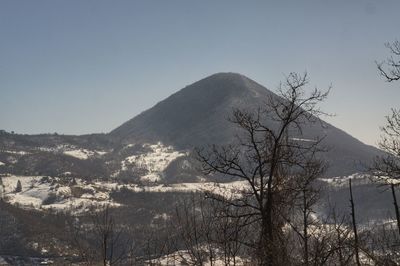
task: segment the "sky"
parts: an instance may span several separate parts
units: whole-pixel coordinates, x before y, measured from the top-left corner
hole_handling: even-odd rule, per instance
[[[376,145],[380,135],[379,127],[385,124],[384,116],[389,114],[391,107],[400,107],[400,83],[387,83],[379,75],[374,61],[382,61],[390,55],[384,44],[400,39],[400,1],[347,1],[297,1],[248,1],[238,0],[182,1],[145,0],[141,1],[71,0],[0,0],[0,129],[29,134],[43,133],[80,134],[108,132],[182,88],[209,75],[219,72],[234,72],[243,74],[273,91],[289,72],[307,72],[310,78],[310,89],[316,87],[325,89],[332,85],[330,96],[321,107],[335,116],[324,119],[368,144]]]

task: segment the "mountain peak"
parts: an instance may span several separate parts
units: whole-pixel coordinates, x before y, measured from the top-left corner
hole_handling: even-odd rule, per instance
[[[219,72],[214,74],[213,74],[205,78],[206,79],[223,79],[235,81],[235,80],[239,81],[244,79],[248,79],[247,77],[239,73],[233,72]]]
[[[172,143],[181,147],[187,147],[189,143],[200,144],[206,142],[205,138],[209,139],[209,136],[203,134],[205,129],[203,125],[211,126],[208,124],[210,123],[217,128],[221,125],[225,128],[227,125],[227,119],[233,108],[242,107],[247,108],[250,102],[255,105],[260,104],[265,100],[265,96],[271,93],[261,85],[241,74],[228,72],[230,73],[217,73],[202,79],[178,91],[148,110],[135,117],[109,133],[112,136],[125,142],[156,141],[162,141],[167,144]],[[218,140],[226,139],[227,135],[223,134]]]
[[[207,81],[210,82],[224,82],[230,84],[235,84],[240,85],[243,90],[247,87],[248,83],[257,83],[254,81],[242,74],[233,72],[220,72],[211,75],[197,82]]]
[[[209,96],[209,101],[211,97],[212,98],[219,101],[226,99],[230,97],[257,97],[263,95],[270,94],[271,92],[261,85],[247,77],[239,73],[229,72],[222,72],[213,74],[198,81],[184,88],[172,96],[179,94],[185,94],[185,97],[188,97],[188,94],[194,94],[198,97],[196,94],[203,94],[203,96]]]

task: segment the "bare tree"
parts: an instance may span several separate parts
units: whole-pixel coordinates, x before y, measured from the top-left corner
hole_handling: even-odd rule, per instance
[[[208,150],[199,150],[198,155],[206,174],[217,173],[247,181],[248,189],[241,192],[241,197],[227,203],[232,206],[247,209],[246,213],[240,214],[247,219],[247,224],[258,224],[258,240],[255,247],[259,265],[278,265],[286,262],[284,227],[288,208],[292,204],[294,195],[293,190],[294,180],[307,166],[309,156],[316,153],[319,149],[321,140],[302,141],[303,127],[309,123],[314,123],[318,121],[318,116],[323,114],[317,105],[326,98],[328,93],[315,89],[307,96],[304,91],[304,87],[308,84],[307,74],[301,75],[291,73],[278,90],[279,96],[272,95],[266,104],[255,111],[235,110],[230,121],[236,125],[243,132],[238,137],[238,143],[227,146],[214,146]]]
[[[189,200],[183,200],[176,206],[176,219],[174,222],[176,232],[180,241],[177,241],[176,244],[183,244],[184,250],[180,255],[182,260],[189,265],[203,265],[208,261],[212,266],[215,259],[214,249],[212,248],[213,242],[210,235],[213,233],[213,224],[214,216],[210,215],[209,210],[204,206],[205,202],[199,199],[196,195],[192,194]],[[178,245],[175,249],[179,249]]]
[[[396,187],[400,181],[400,110],[392,108],[390,115],[386,116],[386,125],[381,128],[382,134],[381,139],[378,146],[387,153],[387,155],[378,157],[374,162],[373,167],[371,168],[373,175],[379,179],[384,184],[388,185],[391,191],[397,223],[397,227],[400,237],[400,214],[396,194]],[[397,81],[400,79],[400,41],[396,41],[392,43],[386,43],[386,47],[390,50],[392,56],[382,63],[377,63],[377,65],[379,72],[388,82]]]
[[[70,233],[75,246],[78,251],[80,256],[85,262],[88,265],[98,264],[100,259],[102,265],[119,265],[123,260],[127,259],[127,255],[130,248],[130,239],[125,239],[123,227],[117,225],[111,213],[109,206],[105,206],[101,211],[92,211],[89,216],[89,221],[81,223],[77,218],[72,218],[69,222]]]
[[[382,62],[376,62],[379,72],[388,82],[396,81],[400,79],[400,43],[399,41],[395,41],[392,43],[386,43],[385,45],[389,50],[392,55]]]
[[[120,251],[117,255],[116,252],[121,246],[120,239],[122,232],[122,230],[116,226],[115,221],[113,217],[110,213],[110,209],[108,205],[100,212],[94,213],[92,217],[95,234],[99,236],[99,240],[101,249],[101,255],[104,266],[109,265],[114,265],[119,263],[123,259],[124,253]]]
[[[396,195],[396,187],[400,182],[400,111],[398,110],[392,109],[392,115],[386,117],[387,122],[386,126],[382,127],[383,134],[379,146],[382,150],[386,151],[386,155],[381,156],[376,158],[373,165],[371,169],[374,176],[378,178],[381,183],[389,186],[391,190],[399,235],[400,235],[400,217],[399,208]]]
[[[246,249],[243,243],[249,236],[247,228],[242,226],[243,222],[239,214],[242,210],[225,205],[222,201],[211,200],[207,195],[201,193],[199,194],[191,194],[190,198],[180,201],[176,207],[176,213],[172,220],[174,231],[170,234],[175,236],[174,242],[176,251],[172,254],[175,258],[175,262],[183,262],[189,265],[218,265],[222,263],[225,265],[238,265],[239,261],[242,263],[248,256],[244,250]]]
[[[84,227],[78,218],[71,216],[66,221],[69,236],[72,243],[78,254],[82,264],[85,265],[90,265],[94,264],[94,257],[91,251],[92,250],[89,241],[84,237],[86,231]]]
[[[333,250],[334,260],[338,265],[343,266],[352,264],[353,253],[354,249],[353,248],[352,230],[348,226],[348,222],[345,215],[339,216],[336,211],[335,207],[331,207],[330,212],[328,219],[330,221],[329,225],[332,226],[332,239],[331,239]]]
[[[369,250],[371,251],[369,255],[372,260],[378,265],[397,265],[400,260],[400,245],[395,243],[399,243],[399,236],[392,232],[396,230],[393,226],[391,222],[372,225],[369,236],[371,249]]]
[[[244,244],[247,238],[251,237],[248,227],[243,226],[245,221],[240,214],[243,211],[239,208],[233,208],[219,201],[211,200],[213,201],[209,201],[214,213],[216,218],[215,227],[215,241],[218,245],[218,246],[222,251],[223,264],[228,265],[237,265],[238,261],[238,256],[245,260],[246,254],[243,253],[246,251],[246,247]],[[225,195],[225,197],[229,198],[229,195]]]
[[[319,199],[319,190],[314,183],[317,178],[321,176],[325,168],[322,161],[316,160],[313,155],[310,161],[304,169],[304,173],[298,177],[297,182],[295,187],[296,189],[297,196],[294,203],[295,209],[292,220],[296,221],[296,217],[301,221],[296,223],[297,222],[288,221],[294,231],[296,232],[300,239],[301,244],[303,248],[302,255],[303,253],[303,265],[310,266],[310,240],[311,234],[315,234],[315,231],[321,231],[321,225],[315,216],[314,206],[316,205]],[[319,256],[313,256],[312,261],[316,261]],[[318,254],[323,254],[319,250]],[[299,210],[300,215],[297,214]],[[320,244],[319,247],[324,246]]]
[[[376,232],[377,236],[374,236],[373,240],[375,240],[374,248],[384,250],[385,258],[380,255],[376,255],[375,258],[378,263],[382,263],[386,265],[396,265],[392,262],[399,258],[392,258],[398,254],[400,231],[400,214],[399,205],[397,197],[397,189],[400,183],[400,111],[392,108],[392,114],[386,117],[386,125],[381,128],[382,134],[379,146],[387,154],[377,157],[374,161],[373,165],[370,170],[379,186],[385,186],[390,190],[392,198],[396,224],[396,230],[391,230],[386,227]],[[392,232],[397,231],[397,237],[390,236],[389,232],[394,233]]]
[[[177,245],[176,244],[177,239],[170,235],[168,237],[159,234],[159,228],[155,230],[150,229],[145,231],[146,240],[142,246],[136,247],[143,252],[144,256],[140,257],[135,256],[131,259],[132,263],[131,265],[161,265],[164,263],[175,265],[176,263],[181,262],[179,254],[172,254],[176,251]],[[169,234],[174,234],[169,227],[163,228],[171,233]]]
[[[398,253],[400,230],[400,217],[399,206],[397,198],[397,187],[400,183],[400,110],[392,108],[390,115],[386,116],[386,125],[381,128],[382,135],[378,145],[387,154],[376,157],[370,169],[369,169],[373,176],[373,181],[378,183],[379,186],[386,186],[390,189],[393,201],[393,206],[396,219],[397,235],[392,234],[395,230],[384,225],[375,226],[370,232],[369,238],[371,243],[371,257],[378,265],[397,265],[394,258]],[[400,80],[400,42],[396,41],[392,43],[386,43],[385,46],[389,49],[391,56],[381,63],[376,62],[379,73],[388,83]]]

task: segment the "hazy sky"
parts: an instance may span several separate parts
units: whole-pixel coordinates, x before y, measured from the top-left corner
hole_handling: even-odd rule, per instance
[[[335,113],[337,117],[326,119],[331,123],[367,143],[375,145],[379,136],[379,126],[384,125],[384,116],[389,113],[391,107],[400,107],[400,84],[387,84],[378,74],[374,61],[385,59],[389,54],[383,43],[400,39],[400,1],[297,1],[221,1],[163,1],[144,1],[61,0],[35,1],[1,0],[0,5],[0,128],[21,133],[40,133],[55,132],[67,134],[78,134],[109,131],[183,87],[216,72],[239,72],[273,90],[287,73],[308,71],[312,86],[326,88],[332,83],[331,95],[324,105],[326,111]]]

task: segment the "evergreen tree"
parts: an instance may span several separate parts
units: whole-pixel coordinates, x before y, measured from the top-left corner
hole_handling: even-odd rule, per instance
[[[16,194],[17,193],[22,191],[22,186],[20,180],[18,180],[17,183],[15,190]]]

